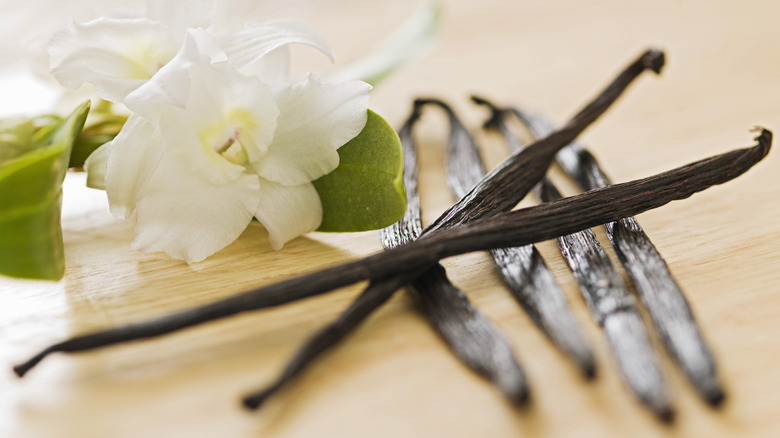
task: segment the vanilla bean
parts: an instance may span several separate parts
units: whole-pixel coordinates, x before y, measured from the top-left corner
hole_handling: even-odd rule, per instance
[[[659,72],[665,59],[662,52],[649,50],[631,64],[598,96],[572,119],[565,127],[546,138],[530,146],[522,153],[506,160],[489,174],[486,179],[457,204],[448,210],[429,230],[457,224],[459,219],[466,220],[483,216],[487,211],[511,209],[544,173],[541,169],[545,169],[553,159],[556,151],[568,143],[600,115],[640,73],[647,69]],[[372,277],[365,265],[348,263],[338,269],[326,270],[329,274],[314,281],[293,279],[264,288],[252,290],[214,303],[145,322],[81,336],[51,346],[15,370],[21,374],[50,353],[56,351],[81,351],[133,340],[154,337],[194,325],[240,313],[279,305],[320,294],[341,286]],[[529,177],[525,169],[534,169],[536,174]],[[411,271],[397,271],[408,277]],[[486,201],[495,197],[500,197],[492,203]],[[517,183],[517,191],[510,190]],[[474,215],[468,213],[471,209],[475,210]]]
[[[515,359],[508,342],[469,302],[463,293],[450,283],[443,268],[436,266],[411,282],[418,300],[432,325],[452,350],[466,365],[495,383],[502,392],[514,403],[521,403],[527,400],[528,392],[525,375]],[[374,311],[388,300],[406,281],[399,277],[391,277],[382,281],[374,281],[350,306],[338,319],[321,330],[306,342],[286,366],[282,374],[268,387],[244,398],[244,405],[252,410],[258,408],[262,403],[296,377],[315,359],[343,339]],[[412,131],[412,126],[419,116],[419,106],[415,105],[412,114],[398,133],[403,147],[404,165],[403,175],[407,201],[406,213],[399,222],[382,230],[381,234],[384,246],[388,249],[414,241],[422,231],[421,209],[417,187],[418,169]]]
[[[494,383],[509,400],[517,404],[526,402],[529,394],[526,376],[516,359],[508,341],[477,309],[473,307],[464,293],[450,282],[443,267],[437,264],[411,282],[408,288],[417,299],[429,322],[455,355],[467,366]],[[411,123],[407,122],[400,134],[404,151],[404,181],[408,205],[405,215],[398,223],[382,230],[381,237],[386,250],[410,243],[418,238],[422,232],[421,210],[417,182],[418,168],[414,143],[411,133]],[[414,120],[419,114],[420,104],[415,101],[413,115]]]
[[[546,173],[558,150],[573,140],[612,105],[634,79],[647,69],[659,74],[665,62],[664,53],[658,50],[650,49],[644,53],[615,78],[597,97],[557,131],[529,146],[523,153],[511,156],[498,165],[465,196],[447,210],[423,232],[425,233],[446,227],[470,222],[474,220],[512,209]]]
[[[407,279],[400,277],[391,277],[382,281],[374,280],[351,304],[336,320],[319,331],[304,344],[287,364],[281,375],[269,386],[244,398],[244,406],[250,409],[257,409],[270,397],[300,374],[320,355],[339,343],[372,313],[387,301],[396,291],[407,283]],[[417,196],[417,174],[418,170],[412,135],[412,127],[419,117],[418,107],[414,105],[412,113],[399,131],[399,138],[402,144],[404,165],[403,178],[407,201],[406,213],[399,222],[384,229],[383,234],[389,230],[397,234],[397,240],[413,241],[422,230],[421,221],[409,221],[408,218],[420,209],[419,200]]]
[[[547,267],[543,258],[534,245],[527,245],[519,247],[493,249],[490,253],[501,275],[512,294],[533,321],[553,343],[571,359],[585,375],[591,377],[595,375],[596,366],[593,354],[566,301],[565,296]],[[437,99],[418,99],[417,103],[439,105],[447,114],[450,126],[450,132],[447,144],[447,181],[451,191],[456,198],[464,197],[485,175],[484,166],[475,141],[460,121],[450,106]]]
[[[715,360],[702,335],[687,299],[672,275],[665,261],[635,218],[630,217],[605,224],[607,235],[614,248],[619,259],[626,269],[660,336],[664,346],[681,368],[702,398],[712,405],[719,405],[724,398],[724,392],[718,378]],[[584,191],[611,185],[610,180],[601,168],[593,155],[577,140],[558,153],[557,160],[561,168],[579,184]],[[527,125],[535,136],[544,136],[553,130],[553,124],[542,117],[514,108],[512,112]]]
[[[17,375],[22,376],[50,353],[83,351],[117,343],[157,336],[224,317],[318,295],[359,281],[396,275],[411,280],[421,268],[434,266],[440,259],[469,252],[524,245],[553,238],[640,213],[692,195],[709,187],[724,183],[740,175],[764,158],[771,148],[772,133],[763,128],[754,147],[738,149],[647,178],[597,189],[542,205],[518,210],[449,229],[438,231],[404,246],[309,274],[295,277],[205,305],[148,321],[81,336],[50,346],[26,362],[13,368]]]
[[[408,281],[401,277],[374,280],[349,307],[339,316],[337,320],[323,328],[310,338],[306,342],[286,365],[284,371],[272,384],[261,390],[244,397],[243,402],[244,406],[249,409],[258,409],[267,399],[293,380],[311,364],[316,358],[336,345],[355,329],[375,310],[385,303],[393,294]]]
[[[602,327],[620,374],[634,394],[660,418],[670,422],[674,416],[674,410],[661,369],[660,364],[638,310],[634,296],[629,291],[592,230],[589,229],[556,238],[560,250],[576,279],[594,320]],[[509,110],[498,108],[484,98],[471,97],[475,102],[487,106],[492,112],[486,126],[499,130],[514,153],[523,149],[522,143],[509,127],[505,119],[509,114]],[[549,202],[563,198],[549,178],[543,177],[534,189],[535,195],[542,202]]]
[[[645,326],[639,313],[635,298],[630,293],[592,230],[588,229],[576,233],[562,236],[556,239],[561,251],[577,281],[594,319],[602,327],[618,369],[623,379],[638,398],[660,418],[665,421],[671,421],[674,416],[674,410],[657,355],[654,350]],[[552,184],[542,183],[539,197],[542,202],[550,202],[561,198],[560,194]]]

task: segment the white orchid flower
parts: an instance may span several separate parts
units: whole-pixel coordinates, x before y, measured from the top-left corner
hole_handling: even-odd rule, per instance
[[[171,60],[182,46],[188,29],[208,29],[214,34],[214,19],[222,14],[214,0],[178,0],[160,1],[148,0],[145,17],[123,18],[102,17],[85,23],[74,23],[54,34],[49,43],[51,74],[67,89],[76,89],[87,83],[93,84],[97,96],[109,101],[123,103],[126,96],[147,81]],[[244,30],[219,33],[219,44],[235,64],[245,73],[262,75],[271,84],[286,78],[289,62],[286,44],[295,43],[308,44],[322,51],[332,59],[332,54],[326,42],[314,31],[300,23],[288,21],[274,21],[260,24],[249,23]]]
[[[51,73],[67,89],[76,89],[86,83],[94,85],[96,94],[103,99],[113,102],[122,102],[126,95],[144,83],[173,58],[182,46],[187,28],[209,28],[216,13],[216,4],[210,0],[188,0],[162,1],[147,0],[146,17],[119,18],[101,17],[82,24],[73,22],[70,26],[55,33],[49,43],[49,50]]]
[[[149,79],[176,54],[181,44],[175,33],[160,24],[144,18],[126,19],[99,18],[84,24],[73,23],[70,27],[54,34],[49,45],[50,62],[52,75],[66,88],[74,90],[89,82],[94,85],[96,94],[103,99],[113,102],[122,102],[125,96]]]
[[[0,36],[0,57],[3,61],[0,70],[11,67],[27,67],[42,80],[51,81],[48,58],[46,47],[53,31],[64,27],[71,21],[87,21],[99,16],[108,14],[128,16],[127,10],[143,5],[143,1],[135,0],[87,0],[69,1],[47,0],[27,0],[22,4],[14,0],[0,0]]]
[[[288,43],[300,40],[299,36],[269,36],[263,50],[254,45],[255,55],[246,57],[236,66],[229,58],[242,50],[219,51],[216,40],[204,31],[190,30],[182,50],[147,82],[127,96],[127,105],[134,113],[115,140],[103,146],[88,160],[87,167],[92,181],[105,184],[112,212],[123,217],[137,216],[133,248],[146,251],[164,251],[189,263],[199,261],[232,243],[255,217],[268,231],[270,244],[277,249],[290,239],[316,229],[321,220],[321,202],[311,181],[334,170],[339,162],[337,149],[358,134],[366,123],[369,85],[359,81],[336,84],[323,84],[313,76],[285,87],[278,86],[279,72],[286,72],[286,56],[278,56]],[[241,71],[271,72],[271,87],[261,76],[247,74]]]

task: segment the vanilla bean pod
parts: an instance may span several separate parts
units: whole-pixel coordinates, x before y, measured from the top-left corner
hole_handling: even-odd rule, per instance
[[[607,339],[614,359],[622,377],[634,394],[660,418],[670,422],[675,414],[661,369],[660,363],[638,310],[635,298],[629,291],[592,230],[588,229],[556,238],[560,250],[576,279],[593,318],[602,329]],[[509,115],[509,110],[501,109],[483,98],[471,97],[477,103],[486,106],[493,112],[485,126],[496,129],[501,133],[513,153],[523,149],[521,142],[510,129],[505,118]],[[540,202],[550,202],[563,197],[549,178],[543,177],[533,190]]]
[[[702,398],[712,405],[719,405],[724,398],[724,392],[718,378],[715,360],[702,335],[687,299],[672,275],[665,261],[635,218],[630,217],[605,224],[607,235],[620,261],[626,269],[660,336],[663,344]],[[594,156],[577,140],[558,153],[557,161],[561,168],[585,191],[610,185],[611,181],[603,171]],[[538,138],[554,130],[552,123],[544,118],[512,107],[512,111]]]
[[[209,304],[152,320],[76,337],[49,347],[13,369],[20,377],[50,353],[83,351],[121,342],[152,337],[224,317],[317,295],[363,280],[378,279],[395,275],[411,280],[423,268],[433,266],[441,259],[468,252],[523,245],[551,239],[660,207],[674,200],[684,199],[711,186],[724,183],[740,175],[764,158],[771,148],[772,132],[762,129],[755,146],[731,151],[647,178],[608,186],[538,206],[518,210],[448,229],[438,231],[401,247],[252,290]]]
[[[281,375],[272,383],[265,388],[247,396],[243,400],[244,406],[250,409],[257,409],[270,397],[299,375],[303,371],[320,355],[339,343],[372,313],[391,298],[394,293],[409,281],[399,276],[380,280],[373,280],[369,285],[336,320],[323,328],[307,340],[286,365]],[[402,143],[404,164],[403,177],[407,200],[406,214],[398,223],[407,223],[406,227],[391,226],[401,233],[408,233],[407,229],[412,225],[418,225],[417,235],[422,230],[421,224],[404,220],[415,208],[419,209],[419,199],[409,194],[413,182],[416,193],[417,169],[415,155],[408,150],[413,149],[411,128],[419,116],[416,106],[411,115],[399,131],[399,137]]]
[[[444,213],[427,231],[434,230],[484,216],[488,212],[511,209],[544,174],[557,151],[571,141],[610,106],[637,76],[647,69],[658,73],[664,64],[664,53],[656,50],[648,50],[619,74],[610,85],[560,130],[528,147],[523,153],[510,157],[495,169],[463,199]],[[363,264],[355,262],[346,264],[337,269],[325,270],[328,274],[314,281],[303,280],[299,277],[273,285],[252,290],[206,305],[148,321],[76,337],[49,347],[24,364],[17,367],[16,372],[21,374],[50,353],[56,351],[81,351],[133,340],[155,337],[190,326],[253,310],[276,306],[320,294],[341,286],[372,277],[372,271]],[[418,266],[412,266],[405,270],[398,270],[399,275],[410,276],[411,270]],[[369,263],[375,259],[370,257],[364,260]],[[381,260],[384,254],[374,256]],[[492,248],[504,245],[498,244]]]
[[[523,153],[510,156],[493,169],[470,192],[442,214],[424,233],[450,226],[465,223],[501,212],[511,210],[544,175],[559,149],[573,140],[612,105],[632,81],[647,69],[659,74],[665,62],[665,56],[662,51],[651,49],[644,53],[625,69],[590,103],[558,130],[529,146]]]
[[[355,329],[375,310],[388,301],[395,291],[404,286],[407,281],[404,277],[389,277],[391,278],[373,280],[370,284],[352,304],[333,322],[317,332],[314,336],[308,339],[285,366],[284,372],[272,383],[263,389],[243,398],[243,405],[249,409],[257,409],[269,398],[293,380],[311,364],[320,355],[336,345]]]
[[[544,259],[533,244],[519,247],[493,249],[490,253],[501,275],[512,294],[533,321],[553,343],[571,359],[586,376],[594,376],[596,368],[595,360],[591,349],[573,315],[560,288],[546,265]],[[461,198],[484,177],[485,169],[475,141],[460,121],[450,106],[437,99],[418,99],[417,103],[438,105],[447,113],[450,126],[450,132],[447,144],[447,181],[451,191],[456,198]]]
[[[450,282],[443,267],[438,263],[411,282],[408,287],[420,304],[429,322],[453,352],[465,365],[494,383],[501,392],[512,402],[518,404],[526,402],[529,394],[526,376],[516,359],[508,341],[477,309],[473,307],[464,293]],[[418,168],[414,143],[411,133],[411,120],[419,117],[420,104],[415,102],[412,117],[400,134],[404,150],[404,181],[408,205],[405,216],[397,223],[380,231],[384,249],[390,249],[411,243],[419,237],[422,232],[421,206],[417,185]]]
[[[450,283],[443,268],[439,265],[416,278],[412,283],[416,296],[432,325],[454,352],[466,365],[493,381],[504,394],[515,403],[525,402],[528,393],[525,375],[515,359],[508,342],[469,302],[463,293]],[[244,398],[244,406],[255,410],[272,395],[296,377],[320,355],[341,341],[374,311],[387,301],[398,288],[403,286],[406,281],[400,277],[391,277],[387,279],[373,281],[337,320],[319,331],[304,344],[285,367],[283,373],[269,386]],[[412,132],[412,126],[419,116],[418,105],[415,105],[412,114],[398,133],[403,147],[404,169],[403,175],[407,201],[406,213],[400,221],[381,231],[383,245],[388,249],[408,243],[416,239],[422,231],[421,209],[417,185],[418,166]]]

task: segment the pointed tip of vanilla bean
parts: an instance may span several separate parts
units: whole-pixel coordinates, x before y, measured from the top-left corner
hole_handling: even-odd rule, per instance
[[[726,399],[726,395],[722,388],[718,387],[714,388],[706,394],[702,394],[703,398],[710,406],[715,407],[721,407]]]
[[[451,107],[442,100],[437,98],[429,97],[425,97],[421,98],[414,99],[414,107],[416,111],[420,111],[423,106],[430,105],[434,105],[439,107],[445,111],[450,118],[457,118],[454,113]]]
[[[656,412],[657,418],[664,423],[669,424],[673,424],[676,417],[676,413],[674,409],[669,407]]]
[[[483,124],[483,128],[489,130],[494,129],[498,127],[501,121],[501,117],[503,116],[504,109],[499,108],[489,100],[485,98],[480,96],[472,95],[470,98],[473,103],[487,107],[491,112],[490,116],[488,118]]]
[[[616,366],[623,380],[636,397],[644,405],[658,417],[663,420],[673,415],[673,404],[663,374],[659,359],[652,347],[652,344],[642,319],[633,307],[628,307],[623,310],[608,314],[603,321],[602,327],[610,348]]]
[[[27,373],[51,353],[59,351],[58,346],[60,344],[56,344],[45,349],[40,352],[28,360],[24,362],[13,367],[14,373],[20,378],[24,377]]]
[[[594,380],[598,377],[597,368],[595,361],[589,363],[582,367],[583,374],[587,380]]]
[[[727,397],[726,396],[725,392],[722,390],[712,394],[711,395],[707,400],[707,401],[711,406],[715,407],[719,407],[723,405]]]
[[[759,132],[759,135],[753,139],[758,142],[758,146],[762,151],[765,157],[769,153],[772,144],[773,136],[772,132],[765,128],[760,126],[756,126],[750,130],[753,132]]]
[[[513,405],[520,407],[528,405],[532,399],[530,390],[526,387],[514,393],[510,393],[504,392],[504,393]]]
[[[651,69],[655,74],[660,74],[665,64],[666,60],[666,56],[663,50],[654,47],[647,50],[643,56],[642,61],[646,68]]]
[[[350,305],[337,319],[324,327],[311,336],[287,363],[282,373],[274,382],[262,389],[245,397],[242,404],[249,409],[257,409],[269,398],[284,388],[302,373],[319,357],[336,346],[355,330],[369,316],[386,302],[400,288],[405,284],[406,280],[395,277],[379,282],[372,282]]]
[[[492,382],[514,405],[521,405],[530,399],[527,376],[516,359],[511,345],[497,328],[475,308],[470,303],[465,294],[448,281],[444,269],[438,266],[413,282],[422,308],[432,325],[455,355],[468,367]]]
[[[274,391],[275,388],[267,388],[269,389],[263,392],[242,398],[242,406],[246,409],[252,411],[258,410],[264,403]]]
[[[45,357],[45,354],[41,353],[33,358],[21,364],[14,366],[13,369],[14,374],[19,378],[23,378],[28,371],[30,370]]]
[[[415,101],[413,102],[412,111],[403,126],[410,126],[414,124],[421,116],[421,112],[422,104]]]

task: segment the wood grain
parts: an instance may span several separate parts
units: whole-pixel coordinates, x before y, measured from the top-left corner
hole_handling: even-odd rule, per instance
[[[271,380],[306,336],[336,316],[361,289],[362,284],[300,303],[217,322],[155,340],[74,356],[55,355],[21,381],[14,378],[10,367],[50,343],[80,333],[157,316],[234,294],[245,289],[380,251],[378,232],[344,235],[312,234],[289,243],[281,252],[273,252],[261,227],[251,227],[231,247],[192,267],[162,255],[131,252],[132,224],[110,217],[103,193],[83,188],[84,175],[70,174],[66,181],[63,220],[67,262],[66,278],[56,284],[0,278],[0,437],[260,436],[417,437],[526,436],[543,437],[780,436],[780,370],[780,297],[778,195],[780,158],[775,151],[754,169],[732,182],[638,217],[683,288],[720,365],[728,399],[717,411],[702,403],[667,359],[662,363],[679,411],[675,425],[663,426],[633,400],[609,361],[606,342],[590,319],[574,282],[552,241],[538,245],[594,346],[601,373],[590,383],[550,345],[505,290],[486,254],[459,256],[444,262],[452,281],[506,333],[529,376],[534,396],[531,406],[517,411],[494,389],[454,360],[405,295],[396,296],[343,344],[257,413],[248,414],[239,407],[240,395]],[[450,101],[473,129],[487,114],[466,101],[471,92],[541,110],[564,120],[603,85],[610,75],[648,45],[658,45],[668,53],[668,64],[662,76],[643,78],[582,138],[616,182],[635,179],[753,142],[748,129],[757,124],[780,130],[780,27],[780,5],[762,1],[553,2],[444,0],[446,17],[441,42],[427,57],[402,70],[375,89],[370,106],[398,127],[416,95],[436,95]],[[321,31],[344,62],[367,50],[417,3],[410,0],[385,3],[337,0],[304,8],[302,0],[264,4],[275,12],[256,18],[299,17]],[[447,133],[445,120],[431,112],[420,123],[421,196],[427,224],[452,202],[444,183],[443,144]],[[496,164],[506,151],[496,136],[477,133],[488,167]],[[602,229],[593,229],[606,248],[608,243]]]

